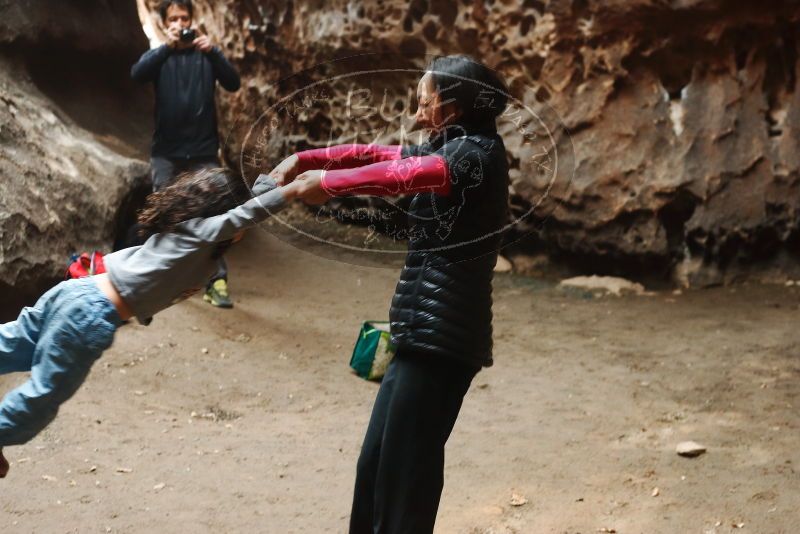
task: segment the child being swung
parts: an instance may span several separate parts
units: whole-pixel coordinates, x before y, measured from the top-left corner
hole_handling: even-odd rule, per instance
[[[147,325],[154,314],[186,298],[203,287],[217,269],[217,261],[231,244],[240,238],[244,230],[257,224],[284,206],[297,187],[276,188],[273,180],[261,176],[251,194],[244,182],[220,169],[207,169],[181,176],[174,184],[149,196],[139,218],[140,229],[148,238],[144,245],[120,250],[105,257],[106,274],[62,282],[44,294],[33,307],[24,308],[16,321],[0,325],[0,374],[31,371],[30,379],[7,394],[0,405],[0,479],[6,475],[9,466],[2,454],[2,447],[27,443],[54,419],[61,404],[74,394],[86,378],[92,365],[112,343],[115,332],[122,322],[133,317]]]

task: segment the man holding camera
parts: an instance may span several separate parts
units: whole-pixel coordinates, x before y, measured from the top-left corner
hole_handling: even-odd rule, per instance
[[[215,101],[215,87],[217,80],[223,88],[232,92],[240,88],[239,74],[208,37],[192,27],[193,6],[190,0],[166,0],[159,6],[160,14],[166,30],[167,43],[145,53],[131,69],[131,77],[138,82],[153,82],[155,89],[155,128],[151,152],[151,174],[154,192],[169,185],[180,172],[220,166],[217,153],[219,147]],[[220,269],[208,284],[204,299],[215,306],[232,307],[227,288],[227,270],[224,260],[220,260]]]

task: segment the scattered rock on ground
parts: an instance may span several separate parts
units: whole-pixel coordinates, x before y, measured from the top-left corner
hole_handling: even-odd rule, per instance
[[[564,287],[587,290],[594,293],[609,293],[618,296],[625,294],[632,294],[641,295],[645,294],[645,288],[641,284],[629,281],[623,278],[606,276],[580,276],[562,280],[559,284],[560,287]]]
[[[704,446],[692,441],[686,441],[678,444],[676,448],[676,452],[681,456],[688,457],[696,457],[701,455],[705,453],[707,449]]]
[[[517,507],[522,506],[528,503],[528,500],[522,494],[512,493],[510,502],[511,506]]]

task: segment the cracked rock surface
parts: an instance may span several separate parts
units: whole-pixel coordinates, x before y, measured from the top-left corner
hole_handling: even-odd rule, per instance
[[[0,24],[0,223],[0,288],[4,295],[0,310],[3,320],[15,317],[22,303],[29,303],[63,276],[71,252],[111,249],[132,194],[145,185],[148,170],[141,151],[143,138],[149,134],[148,112],[127,82],[127,70],[144,41],[134,5],[110,7],[104,2],[54,3],[39,1],[4,6]]]

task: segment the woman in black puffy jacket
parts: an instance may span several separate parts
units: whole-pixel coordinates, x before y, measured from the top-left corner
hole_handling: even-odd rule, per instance
[[[435,59],[419,82],[417,124],[432,133],[427,143],[411,146],[342,145],[300,152],[287,158],[269,174],[280,184],[293,182],[299,197],[312,204],[323,203],[332,196],[412,194],[408,221],[409,249],[390,308],[391,335],[398,349],[379,390],[359,458],[349,533],[405,533],[422,534],[432,532],[443,485],[444,448],[472,379],[482,367],[492,365],[492,275],[507,218],[508,192],[508,169],[503,141],[496,132],[496,118],[506,108],[506,87],[491,69],[463,55]]]

